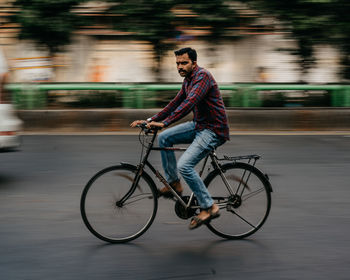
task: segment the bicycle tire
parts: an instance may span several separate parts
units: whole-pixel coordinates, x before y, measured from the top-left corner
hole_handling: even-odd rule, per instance
[[[213,198],[215,203],[219,204],[221,216],[207,224],[207,227],[215,234],[221,237],[229,239],[241,239],[250,236],[263,226],[270,212],[271,206],[271,195],[272,189],[269,181],[265,175],[254,166],[244,163],[239,162],[237,163],[228,163],[221,166],[222,171],[224,172],[225,176],[232,188],[233,194],[235,194],[239,185],[241,190],[244,187],[243,195],[239,195],[240,192],[235,196],[229,193],[218,170],[215,170],[208,174],[204,181],[210,192]],[[242,177],[243,173],[248,179],[247,183]]]
[[[80,207],[81,215],[85,225],[92,234],[101,240],[112,243],[124,243],[136,239],[146,232],[153,222],[157,212],[158,202],[156,187],[153,181],[147,173],[143,172],[139,182],[133,193],[122,206],[118,205],[118,201],[128,193],[131,189],[134,178],[137,171],[137,167],[132,165],[122,164],[123,165],[111,166],[100,171],[91,178],[86,185],[82,193]]]

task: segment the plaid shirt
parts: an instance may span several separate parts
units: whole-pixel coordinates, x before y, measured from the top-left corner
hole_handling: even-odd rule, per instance
[[[197,130],[210,129],[225,140],[229,140],[229,130],[227,118],[222,97],[216,82],[211,74],[203,68],[196,66],[190,77],[186,77],[183,82],[182,87],[176,96],[162,111],[150,118],[151,121],[162,121],[167,126],[179,120],[192,111],[194,116],[193,121],[195,122]]]

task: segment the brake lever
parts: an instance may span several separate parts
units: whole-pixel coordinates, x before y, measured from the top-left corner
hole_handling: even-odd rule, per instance
[[[147,126],[147,122],[143,122],[145,123],[142,123],[136,126],[142,129],[145,133],[147,135],[152,132],[152,129],[148,128]]]

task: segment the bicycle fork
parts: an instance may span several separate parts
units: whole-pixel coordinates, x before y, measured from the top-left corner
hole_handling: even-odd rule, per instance
[[[125,194],[123,198],[116,202],[117,207],[122,207],[125,202],[126,201],[127,201],[134,192],[139,183],[140,180],[145,166],[148,162],[147,161],[149,155],[152,149],[153,145],[155,139],[157,134],[155,133],[152,138],[152,139],[147,148],[146,153],[142,159],[140,163],[137,167],[137,171],[131,187],[129,191]]]

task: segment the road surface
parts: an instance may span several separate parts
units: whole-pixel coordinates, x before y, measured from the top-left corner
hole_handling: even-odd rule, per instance
[[[233,155],[258,153],[263,156],[257,166],[269,175],[274,191],[272,195],[272,212],[263,228],[247,240],[229,241],[221,239],[204,227],[191,231],[187,230],[188,221],[178,219],[173,210],[173,202],[162,199],[153,225],[144,235],[129,244],[115,245],[107,244],[93,237],[84,226],[80,216],[79,203],[81,192],[88,179],[101,168],[123,161],[137,163],[140,149],[135,135],[85,136],[38,136],[24,136],[21,151],[0,154],[0,279],[119,279],[270,279],[350,279],[350,137],[345,135],[300,135],[278,136],[236,135],[217,152]],[[150,161],[160,168],[160,156],[154,152]]]

